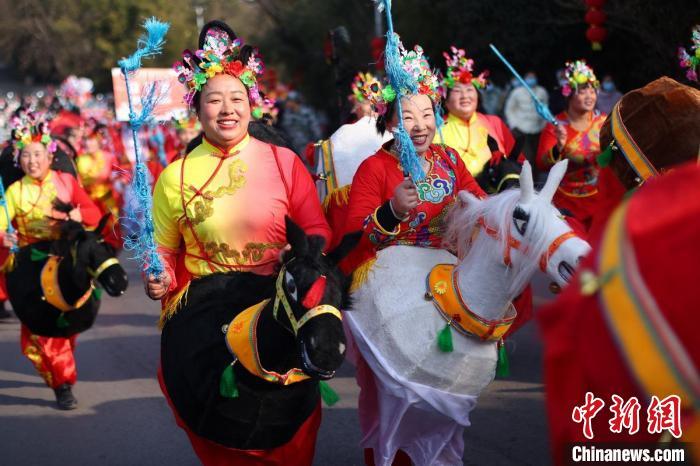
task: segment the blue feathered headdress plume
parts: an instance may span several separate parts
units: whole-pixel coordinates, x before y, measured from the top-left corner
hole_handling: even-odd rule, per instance
[[[152,197],[147,168],[142,159],[137,133],[141,126],[151,120],[152,113],[158,101],[159,95],[156,83],[150,83],[141,99],[141,113],[137,116],[134,109],[129,80],[130,75],[141,67],[141,59],[152,57],[161,53],[165,36],[169,28],[169,23],[160,22],[155,18],[151,18],[145,21],[144,26],[146,33],[139,38],[137,44],[137,49],[134,54],[118,62],[125,79],[129,109],[129,115],[136,161],[132,181],[132,187],[137,203],[136,209],[127,212],[127,218],[142,227],[137,235],[125,238],[125,248],[134,251],[135,256],[142,264],[145,274],[160,277],[165,269],[161,259],[157,252],[157,248],[154,238],[154,227],[152,215]]]
[[[395,139],[402,167],[415,183],[422,180],[426,177],[413,144],[403,125],[403,121],[401,101],[401,96],[418,94],[418,86],[415,80],[402,66],[398,36],[394,31],[391,10],[391,0],[374,0],[380,11],[385,11],[387,20],[387,38],[385,52],[385,69],[389,83],[397,93],[396,101],[398,120],[398,126],[394,131]]]

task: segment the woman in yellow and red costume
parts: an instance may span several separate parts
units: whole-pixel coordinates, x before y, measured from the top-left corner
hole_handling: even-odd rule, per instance
[[[14,145],[19,165],[25,173],[24,177],[10,185],[6,192],[7,214],[0,213],[0,227],[3,247],[24,246],[41,241],[58,239],[58,220],[70,219],[94,228],[100,221],[100,212],[87,194],[72,175],[50,169],[56,145],[50,136],[47,122],[33,115],[27,115],[14,121],[15,131]],[[74,353],[76,335],[69,338],[39,336],[32,334],[26,326],[21,326],[21,346],[23,354],[32,362],[48,386],[54,390],[60,409],[73,409],[78,405],[70,388],[76,383],[77,375]],[[54,204],[57,200],[75,207],[67,215],[55,209]],[[6,233],[8,226],[8,216],[15,229],[15,233]]]
[[[265,298],[265,286],[236,289],[236,276],[227,272],[251,272],[264,281],[277,272],[280,253],[286,246],[285,215],[289,216],[308,234],[320,235],[329,243],[331,232],[325,220],[312,180],[303,163],[292,151],[257,140],[248,134],[250,119],[260,117],[262,100],[256,83],[263,70],[262,62],[253,49],[243,44],[226,24],[215,21],[204,26],[200,36],[200,49],[196,52],[185,51],[181,62],[174,67],[182,82],[188,86],[187,101],[196,111],[204,133],[201,144],[183,157],[174,161],[164,169],[154,189],[153,210],[156,243],[167,270],[162,278],[147,277],[146,290],[151,299],[163,299],[163,342],[167,339],[172,314],[179,300],[194,295],[203,282],[224,284],[210,291],[205,302],[196,304],[206,311],[217,306],[218,293],[238,293],[242,300],[257,302]],[[168,385],[166,369],[164,364],[159,379],[179,425],[186,431],[197,455],[204,464],[310,464],[320,419],[320,405],[316,408],[291,439],[281,446],[267,450],[249,450],[230,448],[200,436],[187,426],[175,407],[173,387]],[[195,414],[206,418],[206,412]]]
[[[507,126],[497,115],[487,115],[477,111],[479,100],[479,91],[486,87],[488,71],[484,71],[476,76],[473,71],[474,60],[466,57],[465,50],[451,46],[451,54],[443,53],[446,60],[447,69],[443,84],[443,88],[446,93],[445,106],[447,110],[447,118],[440,134],[435,136],[434,143],[443,143],[455,149],[466,165],[467,169],[475,177],[480,174],[484,166],[497,153],[507,157],[515,148],[515,140]]]
[[[107,233],[105,240],[119,251],[122,247],[123,243],[118,220],[122,201],[121,196],[115,189],[113,172],[118,169],[118,161],[115,154],[103,147],[103,137],[102,130],[106,132],[107,128],[93,120],[85,138],[83,146],[84,150],[78,155],[75,162],[79,178],[85,189],[103,214],[111,213],[111,220],[106,229]]]
[[[593,215],[597,208],[598,196],[598,167],[596,158],[601,151],[599,137],[600,130],[606,117],[595,109],[598,89],[600,85],[592,69],[582,60],[566,63],[565,74],[567,82],[562,88],[562,93],[567,99],[567,109],[555,117],[559,123],[556,127],[549,122],[543,129],[537,153],[537,168],[546,172],[558,161],[564,159],[569,160],[567,173],[554,196],[553,202],[555,206],[566,211],[582,224],[587,231],[590,227]]]

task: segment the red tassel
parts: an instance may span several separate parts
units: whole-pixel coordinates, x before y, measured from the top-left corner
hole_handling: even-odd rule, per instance
[[[316,307],[320,302],[325,292],[326,282],[326,277],[322,275],[317,279],[309,289],[306,294],[302,304],[305,308],[310,309]]]
[[[505,159],[505,155],[500,151],[494,151],[496,152],[492,152],[492,156],[490,162],[490,166],[493,167],[499,164],[504,157]]]

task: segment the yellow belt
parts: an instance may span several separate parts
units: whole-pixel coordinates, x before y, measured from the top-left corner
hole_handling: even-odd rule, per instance
[[[438,310],[453,328],[462,334],[476,336],[483,340],[492,341],[500,340],[515,320],[517,313],[511,302],[506,318],[498,320],[489,320],[479,316],[470,310],[462,298],[455,280],[455,266],[450,264],[438,264],[432,269],[427,278],[427,290],[426,297],[432,300]]]

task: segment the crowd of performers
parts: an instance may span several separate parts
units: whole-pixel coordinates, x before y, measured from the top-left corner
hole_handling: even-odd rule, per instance
[[[481,217],[472,234],[474,242],[481,229],[503,243],[504,275],[527,240],[533,168],[551,178],[540,194],[568,225],[541,257],[540,268],[571,238],[588,241],[593,252],[558,271],[566,285],[560,298],[539,313],[545,348],[545,380],[554,462],[565,462],[569,443],[587,440],[571,413],[589,391],[600,397],[638,398],[645,410],[651,399],[679,395],[682,435],[672,431],[673,440],[700,443],[698,349],[693,333],[692,265],[698,263],[700,191],[700,91],[664,77],[621,97],[608,116],[595,110],[600,81],[583,59],[567,62],[561,92],[567,107],[542,129],[532,168],[507,125],[499,117],[476,110],[489,78],[460,47],[450,46],[442,62],[429,63],[420,47],[399,50],[399,65],[412,84],[398,89],[387,79],[359,72],[349,93],[357,119],[320,141],[311,140],[303,155],[268,123],[272,103],[260,87],[263,64],[259,54],[221,21],[204,25],[196,52],[186,51],[174,67],[187,89],[186,100],[193,112],[175,121],[142,129],[140,135],[152,180],[155,240],[166,271],[160,276],[144,276],[146,295],[162,302],[160,385],[176,418],[203,464],[311,464],[321,418],[320,381],[332,377],[347,348],[360,387],[359,414],[366,464],[462,464],[463,434],[478,395],[414,383],[383,359],[374,329],[362,326],[359,306],[370,288],[402,287],[403,282],[385,280],[386,252],[402,246],[461,254],[447,229],[457,205],[482,202],[520,185],[520,204],[501,214],[512,217],[515,234],[500,232]],[[27,102],[12,111],[10,136],[0,158],[6,215],[0,215],[5,275],[10,278],[21,259],[50,264],[72,223],[97,232],[114,257],[138,228],[120,220],[134,197],[129,191],[133,152],[123,126],[92,95],[89,81],[71,76],[57,92],[55,102]],[[532,293],[526,282],[513,294],[497,320],[453,286],[425,276],[429,288],[401,290],[458,307],[444,313],[440,330],[414,328],[435,338],[434,354],[449,353],[464,339],[487,343],[487,383],[505,363],[504,340],[532,317]],[[71,391],[77,376],[73,352],[78,332],[36,333],[22,318],[21,349],[56,395],[60,409],[73,409],[78,405]],[[599,437],[612,442],[669,440],[665,432],[640,430],[635,434],[610,432],[601,416],[592,422]],[[108,258],[94,272],[88,293],[58,304],[57,327],[93,293],[103,271],[117,264]],[[410,144],[424,178],[413,179],[400,154]],[[55,303],[46,265],[38,277],[45,302]],[[2,285],[0,298],[11,301],[18,316],[22,300]],[[700,43],[695,45],[683,66],[697,67]],[[75,267],[81,247],[69,247]],[[52,242],[48,252],[34,245]]]

